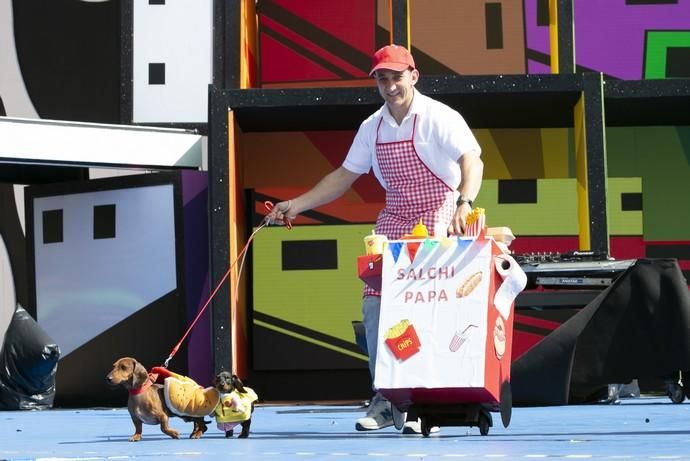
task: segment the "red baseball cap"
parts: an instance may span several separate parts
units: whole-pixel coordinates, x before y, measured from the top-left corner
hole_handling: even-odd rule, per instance
[[[372,68],[369,74],[371,76],[377,69],[388,69],[398,71],[403,71],[409,68],[414,68],[416,67],[412,56],[406,47],[395,45],[388,45],[381,48],[374,54],[372,62]]]

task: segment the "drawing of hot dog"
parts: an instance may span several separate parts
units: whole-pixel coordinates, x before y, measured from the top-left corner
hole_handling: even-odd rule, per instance
[[[461,298],[466,297],[478,286],[482,279],[482,272],[480,271],[473,274],[463,281],[457,289],[456,292],[456,297]]]

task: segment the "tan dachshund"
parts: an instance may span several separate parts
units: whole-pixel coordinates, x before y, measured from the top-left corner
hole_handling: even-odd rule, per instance
[[[130,357],[119,358],[113,365],[113,369],[106,377],[107,382],[113,386],[123,386],[129,391],[128,404],[128,409],[135,428],[135,433],[130,437],[129,441],[133,442],[141,440],[143,424],[158,425],[163,433],[175,439],[179,439],[179,433],[169,426],[169,417],[178,416],[187,422],[194,421],[194,429],[189,438],[196,439],[201,438],[207,427],[203,417],[191,417],[178,415],[171,411],[166,404],[162,385],[154,383],[155,378],[151,378],[145,367],[135,359]]]

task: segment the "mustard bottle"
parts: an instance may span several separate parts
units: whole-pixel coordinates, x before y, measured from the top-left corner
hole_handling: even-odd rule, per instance
[[[416,238],[427,238],[429,234],[428,235],[428,231],[427,227],[423,224],[421,217],[419,221],[413,228],[412,231],[412,235]]]

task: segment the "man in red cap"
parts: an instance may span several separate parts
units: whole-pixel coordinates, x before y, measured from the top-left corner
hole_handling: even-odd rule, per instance
[[[480,157],[481,149],[465,120],[457,111],[420,93],[415,87],[420,74],[408,49],[397,45],[388,45],[375,52],[370,73],[376,80],[379,92],[385,102],[382,107],[361,123],[343,165],[327,175],[310,190],[291,200],[277,203],[268,216],[275,223],[285,218],[292,219],[301,212],[323,205],[341,196],[359,176],[372,170],[386,192],[385,204],[376,221],[376,233],[386,235],[390,241],[398,239],[409,232],[421,219],[432,236],[461,235],[465,232],[465,224],[481,185],[483,173],[483,163]],[[380,293],[367,286],[364,291],[363,316],[372,382],[375,374],[380,303]],[[366,416],[357,420],[356,429],[361,431],[376,430],[393,425],[391,404],[378,392],[370,403]],[[408,421],[402,433],[420,433],[419,421]]]

